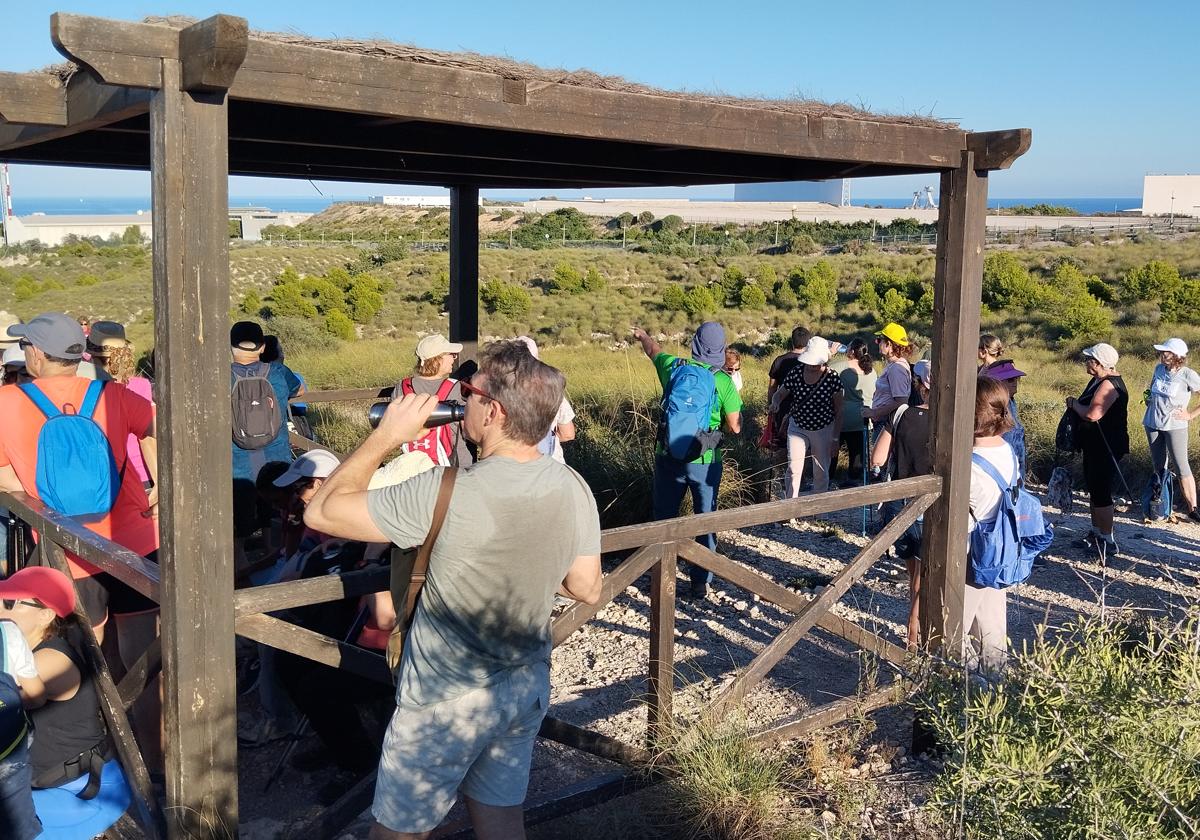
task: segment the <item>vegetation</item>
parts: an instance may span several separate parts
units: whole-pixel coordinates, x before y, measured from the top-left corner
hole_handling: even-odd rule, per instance
[[[1044,203],[1037,203],[1032,205],[1013,205],[1009,207],[999,209],[1000,215],[1043,216],[1073,216],[1080,215],[1076,209],[1068,206],[1060,205],[1052,205]]]

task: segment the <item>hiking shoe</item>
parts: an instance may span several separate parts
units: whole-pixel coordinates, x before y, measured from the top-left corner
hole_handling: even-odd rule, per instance
[[[679,594],[687,600],[703,600],[707,598],[708,592],[708,583],[701,581],[693,581],[688,589]]]
[[[1197,508],[1193,508],[1186,513],[1187,518],[1195,522],[1200,523],[1200,509]]]

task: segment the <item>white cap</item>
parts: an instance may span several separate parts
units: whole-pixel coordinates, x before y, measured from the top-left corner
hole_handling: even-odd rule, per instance
[[[912,367],[912,375],[921,381],[927,387],[932,387],[932,366],[929,360],[922,359],[914,363]]]
[[[525,344],[529,350],[534,359],[539,359],[539,351],[535,341],[530,337],[526,335],[521,335],[517,340]]]
[[[24,366],[26,363],[24,350],[17,346],[12,346],[4,350],[2,362],[3,366]]]
[[[1161,343],[1153,346],[1156,351],[1168,351],[1179,357],[1183,357],[1187,356],[1188,348],[1185,342],[1181,339],[1176,337],[1172,337]]]
[[[432,334],[421,339],[416,346],[416,357],[423,362],[447,353],[460,353],[463,349],[463,344],[450,342],[445,337],[439,334]]]
[[[341,463],[335,455],[325,450],[315,449],[304,453],[291,464],[287,471],[277,478],[273,483],[275,487],[287,487],[293,484],[301,478],[327,478]]]
[[[830,344],[824,337],[814,336],[809,341],[804,351],[797,356],[797,362],[808,365],[826,364],[830,358]]]
[[[1083,357],[1089,357],[1095,360],[1104,367],[1108,369],[1114,369],[1118,363],[1119,359],[1119,355],[1116,349],[1112,345],[1105,343],[1099,343],[1082,351]]]

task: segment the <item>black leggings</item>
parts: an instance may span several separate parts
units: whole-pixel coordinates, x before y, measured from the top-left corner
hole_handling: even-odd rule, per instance
[[[860,482],[864,480],[863,471],[865,439],[866,433],[865,429],[855,431],[843,431],[839,438],[839,451],[844,448],[848,454],[848,461],[846,473],[849,480]],[[831,465],[830,470],[831,474],[837,466],[836,461]]]
[[[1085,483],[1089,494],[1091,507],[1096,508],[1112,507],[1114,503],[1112,492],[1116,466],[1111,455],[1106,450],[1101,452],[1091,451],[1084,451],[1082,460]]]

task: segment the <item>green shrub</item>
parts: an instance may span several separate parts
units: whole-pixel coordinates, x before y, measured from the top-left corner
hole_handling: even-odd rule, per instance
[[[595,266],[590,266],[584,275],[582,285],[584,291],[590,293],[602,291],[607,288],[607,280],[599,272]]]
[[[770,263],[760,262],[754,267],[753,276],[758,285],[763,289],[773,289],[777,280],[777,274],[775,268]]]
[[[430,285],[422,297],[426,300],[435,304],[441,309],[447,308],[450,289],[450,276],[448,270],[442,270],[435,275]]]
[[[908,320],[913,310],[913,303],[903,293],[896,289],[888,288],[879,304],[878,313],[881,320],[887,322],[903,322]]]
[[[996,252],[987,255],[984,262],[982,289],[982,297],[984,304],[993,309],[1028,309],[1036,307],[1045,301],[1044,287],[1036,280],[1019,260],[1011,252]]]
[[[1196,837],[1200,829],[1200,711],[1200,635],[1194,610],[1184,623],[1138,625],[1085,619],[1051,636],[1045,634],[1011,664],[1003,680],[993,683],[962,679],[961,673],[934,676],[917,702],[946,752],[946,762],[934,785],[931,806],[964,829],[966,838],[1138,838],[1142,840],[1173,840]]]
[[[740,292],[738,305],[740,309],[751,310],[761,310],[765,308],[767,301],[765,292],[756,282],[747,282],[743,286]]]
[[[832,266],[826,260],[820,260],[803,272],[797,291],[797,297],[800,304],[814,311],[818,316],[832,314],[836,306],[838,285],[837,277]]]
[[[772,294],[772,303],[777,307],[788,312],[798,307],[798,298],[792,287],[790,280],[784,279],[776,282]]]
[[[558,263],[555,267],[550,284],[552,291],[571,294],[577,294],[583,291],[583,278],[578,269],[566,261]]]
[[[684,228],[685,223],[681,216],[671,214],[662,218],[659,222],[659,230],[669,233],[676,233]]]
[[[348,340],[355,337],[355,330],[354,325],[349,316],[339,310],[333,310],[325,317],[324,326],[326,332],[340,339]]]
[[[366,273],[355,277],[346,294],[346,301],[350,307],[350,314],[355,322],[366,324],[383,308],[384,301],[379,282]]]
[[[746,275],[741,268],[735,265],[729,265],[724,271],[720,280],[720,285],[723,297],[722,304],[726,306],[737,306],[740,302],[741,291],[746,279]]]
[[[1123,279],[1121,289],[1121,299],[1127,303],[1150,300],[1165,303],[1180,289],[1182,283],[1178,269],[1174,264],[1160,260],[1152,260],[1147,263],[1126,273]]]
[[[1200,323],[1200,280],[1183,280],[1164,313],[1170,320],[1195,325]]]
[[[82,274],[75,281],[75,286],[87,287],[97,285],[101,282],[99,278],[92,274]]]
[[[239,305],[239,310],[241,314],[253,317],[259,317],[263,309],[263,302],[257,291],[251,290],[244,295]]]
[[[13,284],[13,291],[14,299],[19,302],[23,302],[31,299],[41,292],[41,286],[32,277],[26,276],[22,276]]]
[[[662,300],[662,305],[665,310],[670,311],[686,311],[687,307],[687,294],[681,286],[677,284],[669,284],[663,289]]]
[[[810,255],[822,249],[813,237],[807,234],[798,234],[787,239],[785,243],[785,248],[786,252],[803,256]]]
[[[1110,339],[1113,328],[1113,315],[1111,311],[1092,296],[1085,292],[1081,294],[1064,294],[1055,305],[1048,319],[1048,324],[1072,341],[1088,343]]]
[[[298,283],[288,282],[278,282],[271,290],[267,307],[271,318],[284,318],[288,317],[309,318],[315,318],[318,314],[317,307],[303,292]]]
[[[690,315],[703,315],[715,313],[717,309],[716,301],[708,287],[698,285],[689,289],[684,304],[685,311]]]
[[[644,210],[638,214],[637,219],[638,223],[642,225],[648,225],[654,222],[655,218],[654,214],[648,210]]]
[[[511,318],[516,318],[527,314],[532,306],[532,300],[528,292],[523,287],[495,279],[485,282],[480,290],[480,297],[487,311],[494,314],[498,314]]]

